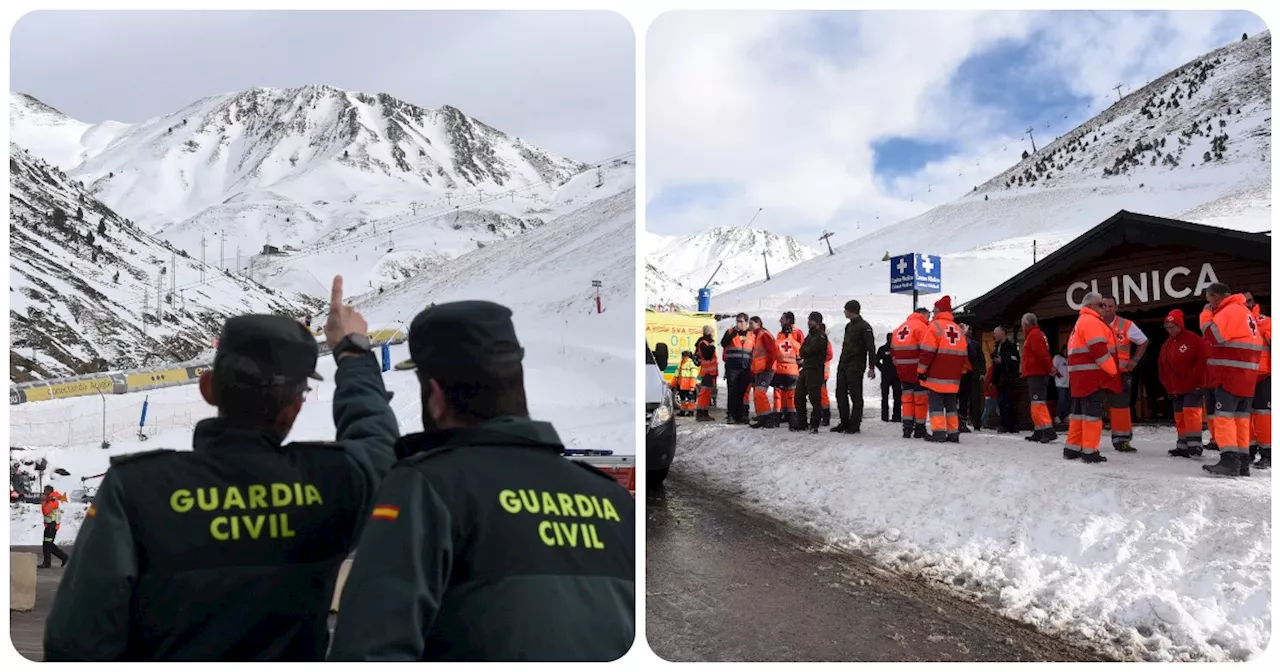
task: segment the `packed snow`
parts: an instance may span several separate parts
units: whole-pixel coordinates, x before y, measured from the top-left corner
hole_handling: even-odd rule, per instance
[[[861,435],[798,435],[790,432],[689,424],[680,427],[678,469],[770,516],[812,531],[832,546],[867,553],[886,568],[927,578],[972,597],[1002,614],[1048,631],[1097,643],[1118,657],[1162,661],[1247,659],[1259,655],[1269,643],[1271,558],[1270,472],[1255,471],[1252,479],[1225,480],[1206,476],[1197,461],[1166,456],[1176,439],[1174,429],[1136,429],[1136,455],[1106,452],[1109,462],[1097,466],[1062,460],[1060,444],[1033,444],[1013,435],[964,434],[959,446],[901,439],[899,424],[867,419]]]
[[[710,287],[717,292],[726,291],[765,278],[765,254],[770,273],[777,273],[821,254],[817,249],[801,244],[794,238],[759,229],[715,227],[696,234],[685,236],[665,236],[645,232],[645,260],[652,270],[646,270],[646,282],[653,288],[647,298],[649,306],[667,303],[662,297],[678,296],[684,287],[701,288],[711,281]],[[691,302],[687,297],[681,296],[680,304]]]

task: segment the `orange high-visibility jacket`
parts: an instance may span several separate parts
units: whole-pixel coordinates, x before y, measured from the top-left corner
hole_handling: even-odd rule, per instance
[[[1119,392],[1123,389],[1115,354],[1116,340],[1114,329],[1103,322],[1099,313],[1088,307],[1082,307],[1075,325],[1068,340],[1068,363],[1069,381],[1072,397],[1086,397],[1101,389]]]
[[[57,529],[60,529],[60,501],[66,501],[66,496],[55,490],[43,500],[41,509],[44,523],[48,524],[52,523],[56,525]]]
[[[925,332],[928,328],[928,320],[924,315],[913,312],[908,317],[905,322],[897,327],[893,333],[893,338],[891,351],[895,367],[900,381],[904,383],[916,383],[918,379],[918,366],[920,362],[920,347]]]
[[[1211,349],[1207,363],[1207,385],[1211,388],[1220,387],[1233,395],[1241,397],[1251,397],[1254,393],[1259,370],[1259,361],[1265,348],[1259,330],[1257,321],[1245,305],[1243,294],[1234,294],[1224,299],[1212,313],[1212,317],[1204,331],[1204,337]]]
[[[1133,324],[1130,320],[1122,317],[1116,316],[1111,325],[1114,331],[1116,354],[1119,364],[1121,373],[1124,371],[1131,358],[1132,343],[1129,337],[1129,332]]]
[[[1265,348],[1262,353],[1259,363],[1259,369],[1258,380],[1269,378],[1271,367],[1271,323],[1269,317],[1261,313],[1260,305],[1255,304],[1252,313],[1258,325],[1259,331],[1259,335],[1262,339]]]
[[[715,351],[716,347],[715,342],[708,337],[704,336],[697,341],[696,345],[696,349],[699,360],[699,375],[703,377],[709,376],[717,378],[719,369]]]
[[[771,333],[762,328],[755,335],[754,347],[751,352],[751,374],[757,374],[772,370],[778,358],[778,347]]]
[[[958,393],[963,369],[967,359],[967,341],[961,329],[954,321],[950,312],[938,312],[925,330],[920,345],[920,359],[917,369],[917,376],[924,379],[919,381],[924,388],[943,394],[951,394]]]
[[[722,359],[725,363],[728,370],[732,371],[750,368],[750,363],[756,339],[755,332],[749,331],[740,334],[734,329],[727,346],[723,348]]]
[[[774,367],[775,373],[783,375],[793,375],[798,376],[799,372],[798,358],[800,347],[803,342],[803,332],[793,327],[788,331],[779,331],[776,340],[778,352],[778,357]]]
[[[827,352],[824,362],[824,366],[823,370],[824,374],[824,382],[829,379],[830,364],[833,359],[833,348],[828,337]]]

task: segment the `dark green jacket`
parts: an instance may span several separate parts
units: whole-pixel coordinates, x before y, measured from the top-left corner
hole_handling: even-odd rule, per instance
[[[284,444],[273,434],[232,429],[219,419],[203,420],[195,429],[192,451],[157,450],[114,458],[76,539],[73,555],[54,600],[44,634],[44,658],[51,661],[164,660],[173,661],[322,660],[328,641],[327,617],[338,570],[352,548],[381,479],[394,462],[394,448],[399,432],[376,360],[370,355],[343,359],[337,369],[333,409],[337,443]]]
[[[821,331],[812,330],[805,338],[800,349],[801,366],[802,370],[823,371],[828,347],[828,338],[825,330]]]
[[[859,315],[852,318],[846,325],[838,365],[842,369],[852,369],[860,371],[868,367],[868,360],[875,352],[877,347],[871,326]]]
[[[563,447],[551,424],[511,417],[496,419],[471,428],[405,436],[396,451],[412,455],[392,468],[378,496],[342,593],[330,661],[611,661],[627,653],[635,637],[635,506],[633,497],[609,475],[562,456]]]

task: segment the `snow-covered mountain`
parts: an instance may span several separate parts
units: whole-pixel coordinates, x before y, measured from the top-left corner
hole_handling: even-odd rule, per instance
[[[546,151],[476,120],[449,106],[431,111],[384,94],[369,95],[321,85],[286,89],[259,88],[204,98],[172,113],[136,124],[106,122],[92,126],[69,118],[30,96],[11,94],[11,138],[67,172],[99,200],[151,232],[195,256],[203,243],[225,263],[247,266],[249,257],[269,245],[281,250],[378,232],[397,221],[449,212],[459,220],[442,229],[462,234],[436,237],[434,255],[378,260],[386,269],[383,280],[391,280],[492,241],[519,234],[558,214],[556,194],[572,177],[594,168]]]
[[[735,227],[715,227],[696,234],[677,237],[646,233],[646,286],[657,293],[646,292],[647,301],[652,304],[672,302],[673,297],[687,288],[702,288],[714,272],[713,290],[726,291],[765,278],[765,252],[770,274],[776,273],[821,254],[817,249],[805,246],[793,238],[758,229]],[[686,298],[682,296],[675,303],[693,303],[693,295]]]
[[[884,256],[914,252],[942,255],[944,290],[957,304],[980,295],[1033,263],[1033,245],[1041,257],[1122,209],[1248,231],[1269,230],[1271,213],[1271,36],[1269,31],[1205,54],[1135,91],[1081,126],[1056,139],[959,199],[840,246],[834,256],[823,255],[775,274],[771,282],[756,283],[712,297],[715,310],[818,310],[836,317],[829,326],[835,341],[840,335],[838,309],[850,297],[862,300],[865,315],[879,332],[898,324],[910,300],[888,294],[889,271]]]
[[[154,237],[100,202],[62,171],[10,143],[10,380],[15,382],[186,360],[207,348],[228,315],[247,312],[279,312],[302,314],[314,310],[320,302],[291,292],[281,292],[203,264]],[[162,297],[157,315],[157,279]]]

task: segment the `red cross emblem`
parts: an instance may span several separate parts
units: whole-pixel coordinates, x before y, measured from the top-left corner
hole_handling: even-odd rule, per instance
[[[897,333],[898,339],[904,342],[910,334],[910,331],[908,327],[904,325]]]
[[[792,341],[789,339],[783,339],[783,340],[779,347],[782,352],[786,354],[790,354],[794,347]]]
[[[1247,319],[1247,324],[1252,334],[1252,335],[1256,336],[1258,331],[1257,321],[1250,315]]]
[[[944,333],[945,336],[951,345],[955,346],[959,340],[960,334],[952,323],[947,328]]]

